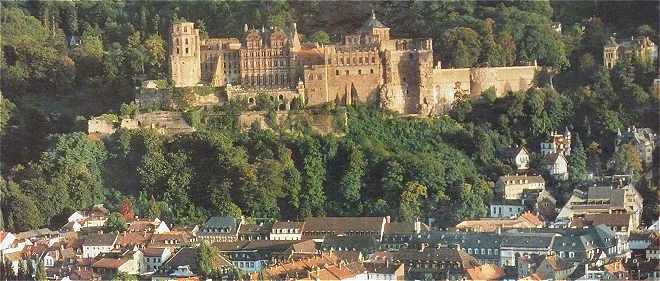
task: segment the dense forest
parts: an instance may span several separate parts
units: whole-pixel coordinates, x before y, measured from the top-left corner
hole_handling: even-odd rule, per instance
[[[60,227],[72,210],[101,202],[118,212],[129,202],[140,216],[155,216],[180,224],[201,223],[210,215],[243,215],[256,218],[300,219],[312,215],[390,215],[405,221],[430,218],[443,227],[465,218],[485,215],[496,177],[513,170],[498,154],[511,145],[526,145],[534,151],[548,132],[569,127],[576,135],[570,165],[573,172],[569,181],[551,183],[558,198],[585,182],[586,173],[642,173],[638,156],[626,149],[613,154],[613,138],[617,130],[634,125],[660,131],[658,101],[651,89],[658,65],[656,61],[624,60],[611,70],[602,68],[602,46],[614,31],[620,36],[643,35],[657,41],[658,2],[548,1],[418,1],[366,2],[272,1],[256,2],[200,1],[186,2],[110,1],[30,2],[2,3],[2,41],[1,64],[3,97],[0,104],[1,172],[0,199],[3,207],[0,225],[16,232],[42,226]],[[87,117],[109,112],[126,115],[140,79],[165,79],[167,64],[167,29],[170,23],[181,18],[196,22],[204,36],[239,36],[243,24],[284,26],[296,21],[306,41],[331,42],[360,26],[373,9],[397,37],[433,37],[435,55],[444,67],[509,66],[536,60],[546,68],[537,75],[535,88],[496,99],[494,91],[486,90],[480,100],[461,102],[446,116],[430,119],[408,119],[364,105],[348,108],[349,122],[344,136],[320,136],[307,131],[283,132],[254,128],[244,133],[228,127],[202,127],[191,135],[165,137],[148,130],[120,131],[103,140],[91,139],[84,132]],[[657,179],[639,182],[648,202],[657,202]],[[648,203],[646,217],[653,217],[656,206]],[[562,23],[562,33],[554,32],[557,23]],[[80,38],[80,44],[71,44],[71,39]]]

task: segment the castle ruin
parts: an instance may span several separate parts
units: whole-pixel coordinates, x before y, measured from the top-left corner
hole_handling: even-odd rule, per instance
[[[174,23],[171,28],[170,53],[170,77],[176,87],[207,85],[216,87],[225,86],[228,97],[244,96],[252,102],[255,94],[266,94],[280,101],[279,110],[290,110],[292,99],[297,98],[309,106],[333,102],[339,105],[349,105],[355,103],[367,103],[380,104],[383,108],[406,114],[432,115],[446,111],[456,99],[462,96],[479,97],[482,91],[494,86],[499,97],[509,91],[525,90],[530,88],[537,66],[442,69],[439,62],[434,66],[432,39],[403,39],[390,37],[390,28],[381,23],[373,12],[371,16],[356,32],[344,36],[339,43],[326,45],[302,44],[295,23],[284,30],[276,27],[256,29],[245,25],[242,38],[218,38],[200,39],[198,31],[191,22]]]

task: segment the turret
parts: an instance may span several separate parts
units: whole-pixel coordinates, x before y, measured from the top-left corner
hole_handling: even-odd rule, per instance
[[[184,87],[197,85],[201,79],[201,64],[200,47],[201,43],[199,35],[199,30],[194,27],[194,23],[190,22],[173,23],[170,30],[170,77],[177,87]]]

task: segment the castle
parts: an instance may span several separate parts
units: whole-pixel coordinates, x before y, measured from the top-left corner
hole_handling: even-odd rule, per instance
[[[639,58],[644,61],[647,60],[653,60],[657,59],[658,52],[656,44],[646,36],[642,37],[633,37],[629,40],[625,40],[618,42],[614,37],[610,37],[603,49],[603,63],[608,69],[612,69],[617,62],[621,59],[634,56]]]
[[[399,113],[430,115],[443,112],[457,100],[468,97],[477,98],[486,88],[495,87],[499,97],[509,91],[525,90],[530,88],[537,66],[442,69],[440,61],[434,66],[432,39],[402,39],[390,37],[390,29],[377,19],[373,11],[371,17],[356,31],[343,37],[339,43],[324,45],[302,43],[295,23],[284,29],[275,27],[258,29],[245,26],[242,39],[232,38],[218,38],[200,39],[199,30],[190,22],[174,23],[171,28],[170,44],[170,78],[176,87],[187,87],[205,85],[217,87],[224,86],[229,99],[242,95],[250,103],[254,103],[258,94],[266,94],[280,102],[279,110],[289,110],[295,98],[307,105],[317,105],[332,102],[342,105],[357,103],[374,103]]]

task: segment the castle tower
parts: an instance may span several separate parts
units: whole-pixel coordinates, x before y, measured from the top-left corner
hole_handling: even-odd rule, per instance
[[[199,34],[199,30],[194,28],[194,23],[188,22],[183,22],[179,23],[175,23],[171,26],[170,35],[170,79],[174,82],[176,87],[187,87],[196,85],[201,81],[200,39]]]

